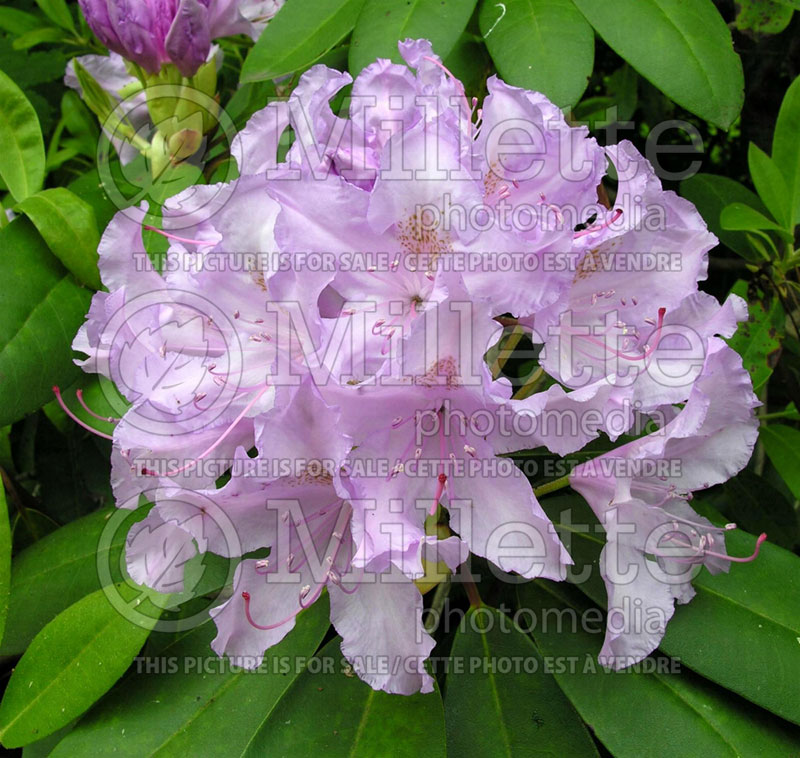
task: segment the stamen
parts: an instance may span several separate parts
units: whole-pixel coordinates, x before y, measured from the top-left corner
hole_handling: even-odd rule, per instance
[[[663,322],[666,312],[666,308],[662,307],[658,309],[658,318],[656,328],[652,336],[654,339],[652,343],[648,343],[643,346],[643,353],[638,355],[628,354],[620,350],[613,349],[604,342],[585,335],[578,335],[583,337],[589,342],[605,349],[609,352],[618,357],[627,360],[645,360],[657,349],[660,342]],[[596,303],[597,294],[592,296],[592,305]],[[606,293],[597,293],[602,296]]]
[[[83,421],[70,410],[65,403],[61,395],[60,389],[56,384],[51,388],[60,406],[67,415],[69,417],[80,426],[98,436],[109,440],[113,440],[113,436],[100,431],[92,427]]]
[[[755,548],[752,554],[744,557],[732,556],[708,550],[706,546],[714,543],[713,536],[705,534],[701,536],[698,546],[694,550],[694,556],[678,557],[666,555],[654,550],[654,555],[679,563],[688,564],[703,562],[706,557],[711,557],[735,563],[746,563],[754,561],[759,555],[761,545],[767,538],[767,534],[763,533],[757,538]],[[691,547],[691,542],[688,536],[681,532],[672,533],[666,538],[675,541],[679,539],[684,541],[684,547]],[[732,525],[728,524],[723,530],[726,530]]]
[[[746,563],[754,561],[758,556],[760,551],[760,547],[767,538],[767,533],[761,533],[757,539],[755,548],[753,552],[750,556],[742,557],[730,556],[710,551],[706,551],[705,554],[706,555],[738,563]]]
[[[175,476],[184,471],[194,467],[204,458],[216,449],[232,432],[235,428],[261,397],[269,388],[269,384],[265,384],[248,403],[245,407],[214,443],[208,448],[191,461],[175,470],[166,473],[165,476]]]
[[[427,60],[440,68],[449,76],[456,85],[456,87],[463,99],[464,106],[470,128],[470,133],[472,130],[472,121],[471,123],[472,110],[469,105],[463,85],[443,63],[435,58],[428,56],[423,56],[423,60]]]
[[[250,605],[251,597],[248,591],[244,591],[240,594],[244,600],[244,607],[245,613],[248,623],[256,629],[265,630],[271,630],[282,626],[297,616],[305,608],[301,607],[282,620],[272,624],[264,625],[258,624],[253,618],[250,611]]]
[[[607,228],[612,224],[616,222],[623,213],[622,209],[617,209],[610,218],[600,224],[594,225],[574,233],[573,237],[576,239],[601,230]]]
[[[356,593],[360,588],[361,584],[356,584],[356,586],[351,589],[346,588],[343,584],[340,575],[332,568],[328,573],[328,577],[333,584],[340,590],[346,594],[351,595]]]
[[[107,416],[101,416],[90,409],[85,402],[83,396],[83,390],[79,388],[76,392],[77,399],[85,411],[91,416],[99,420],[109,423],[115,423],[120,421],[119,417]]]
[[[211,245],[210,241],[192,240],[194,239],[185,238],[148,225],[143,225],[143,228],[149,231],[155,232],[167,238],[183,243],[198,245],[198,246],[205,245]]]

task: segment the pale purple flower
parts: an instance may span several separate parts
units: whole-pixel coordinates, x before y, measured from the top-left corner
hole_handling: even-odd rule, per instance
[[[601,554],[600,567],[608,594],[608,629],[599,660],[610,667],[623,669],[650,654],[658,645],[674,610],[674,602],[687,603],[694,597],[692,569],[704,565],[712,574],[728,570],[730,562],[752,559],[727,556],[724,535],[734,524],[719,528],[693,510],[689,503],[693,492],[724,482],[747,464],[757,438],[758,422],[751,410],[759,404],[740,357],[719,338],[712,341],[701,375],[696,382],[685,406],[661,429],[578,466],[570,476],[571,486],[582,494],[606,529],[608,541]],[[668,464],[660,470],[655,464]],[[767,537],[760,536],[757,546]]]

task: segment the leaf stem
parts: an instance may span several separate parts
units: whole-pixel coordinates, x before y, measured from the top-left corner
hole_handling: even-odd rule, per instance
[[[535,488],[534,489],[534,493],[537,498],[555,491],[568,487],[570,484],[569,475],[566,475]]]
[[[470,608],[480,608],[483,604],[477,586],[471,573],[468,568],[466,563],[463,563],[460,569],[460,573],[463,584],[470,603]]]
[[[764,421],[776,419],[789,418],[797,418],[799,412],[795,409],[790,409],[792,410],[787,410],[769,413],[764,414],[759,416],[759,421]]]

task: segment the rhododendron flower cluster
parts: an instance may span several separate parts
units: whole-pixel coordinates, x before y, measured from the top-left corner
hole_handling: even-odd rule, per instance
[[[379,59],[356,76],[346,109],[335,113],[332,102],[352,77],[318,64],[304,74],[288,101],[272,103],[254,115],[232,145],[240,176],[233,183],[193,187],[165,202],[161,230],[170,247],[158,270],[144,251],[142,207],[117,213],[99,244],[103,284],[74,343],[84,369],[112,380],[129,405],[113,431],[113,487],[118,506],[136,508],[143,493],[154,506],[128,539],[128,568],[134,580],[174,592],[175,572],[164,572],[164,535],[176,554],[207,550],[239,561],[231,594],[210,612],[218,630],[213,649],[251,667],[293,628],[297,615],[326,592],[344,655],[372,688],[407,694],[434,687],[425,663],[435,642],[422,624],[424,582],[432,570],[455,571],[472,554],[521,577],[563,580],[572,561],[522,472],[507,454],[541,446],[565,456],[603,435],[628,442],[574,470],[569,483],[585,497],[609,534],[600,565],[609,596],[608,630],[601,661],[622,668],[655,650],[676,602],[689,602],[696,566],[726,571],[725,531],[693,512],[690,493],[725,480],[745,466],[756,440],[755,397],[740,358],[724,342],[746,316],[744,301],[732,295],[723,305],[698,289],[715,239],[691,203],[662,188],[651,167],[628,141],[604,149],[543,96],[492,79],[480,108],[422,39],[399,45],[406,66]],[[513,383],[503,372],[504,345],[513,330],[524,330],[537,350],[530,380]],[[661,618],[654,628],[638,629],[630,609],[634,603]],[[599,189],[612,163],[617,182],[612,204]],[[203,503],[212,502],[236,528],[234,541]],[[279,163],[277,146],[291,133],[291,148]],[[642,463],[675,463],[667,475]]]

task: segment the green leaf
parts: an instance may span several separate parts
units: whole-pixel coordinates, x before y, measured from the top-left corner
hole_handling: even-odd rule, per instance
[[[272,756],[324,755],[328,758],[370,758],[390,755],[394,758],[445,758],[445,739],[442,704],[438,691],[424,695],[399,696],[375,691],[357,677],[343,659],[339,650],[341,640],[337,637],[326,645],[270,712],[265,712],[263,724],[253,737],[243,754],[249,758]]]
[[[450,53],[466,26],[478,0],[365,0],[353,32],[349,55],[349,71],[355,76],[364,68],[380,57],[402,62],[398,49],[398,42],[408,39],[426,38],[432,42],[434,52],[443,59]]]
[[[39,27],[42,25],[41,19],[33,14],[10,7],[2,7],[0,10],[0,29],[8,32],[14,35],[20,35]]]
[[[21,551],[59,528],[59,524],[46,514],[37,509],[25,508],[25,515],[18,511],[13,520],[11,528],[12,548],[15,553]]]
[[[736,202],[723,208],[720,218],[721,225],[724,229],[734,231],[746,231],[770,229],[779,231],[783,228],[774,221],[748,205]]]
[[[748,164],[754,185],[759,195],[776,220],[785,228],[791,229],[791,196],[787,188],[787,184],[776,163],[754,143],[750,143],[748,151]]]
[[[22,752],[22,758],[48,758],[53,750],[66,735],[70,731],[72,724],[68,725],[40,740],[25,746]]]
[[[37,633],[63,610],[86,595],[100,588],[97,566],[99,561],[107,562],[109,566],[119,565],[121,551],[127,529],[118,529],[108,550],[98,552],[98,542],[112,511],[105,509],[73,521],[39,540],[15,557],[12,564],[11,587],[7,625],[0,650],[1,655],[20,655]]]
[[[52,387],[56,384],[70,384],[79,371],[72,361],[71,343],[87,312],[91,296],[90,291],[79,286],[51,253],[31,224],[25,218],[18,218],[0,231],[0,280],[15,283],[5,289],[3,307],[0,313],[0,426],[16,421],[52,399]]]
[[[726,342],[741,355],[744,367],[751,375],[754,390],[759,390],[771,376],[779,354],[784,327],[785,314],[781,302],[774,297],[767,312],[762,301],[749,302],[749,320],[739,325],[735,334]]]
[[[4,48],[0,45],[0,67],[31,99],[32,104],[37,107],[34,96],[39,97],[48,111],[52,109],[51,104],[47,103],[33,88],[40,84],[58,81],[60,89],[67,60],[62,51],[54,49],[48,51],[24,52],[13,50],[9,44]]]
[[[792,8],[774,0],[737,0],[738,10],[736,17],[736,27],[741,31],[750,31],[757,35],[768,34],[777,34],[783,31],[791,21],[793,14]]]
[[[68,39],[63,29],[55,27],[36,28],[16,38],[12,44],[13,50],[27,50],[39,44],[58,42],[62,42]]]
[[[680,194],[695,205],[714,234],[718,237],[721,243],[747,260],[756,263],[763,261],[761,256],[754,252],[744,233],[726,230],[720,225],[720,218],[723,208],[733,203],[740,203],[749,206],[762,213],[766,213],[766,208],[758,197],[743,185],[727,177],[709,174],[699,173],[680,183]]]
[[[660,647],[667,653],[679,658],[693,670],[790,721],[800,724],[800,702],[794,695],[800,675],[799,635],[800,623],[796,610],[800,605],[800,558],[774,544],[764,543],[758,560],[748,564],[732,566],[730,573],[713,576],[704,571],[695,580],[696,597],[689,605],[678,607]],[[732,555],[750,555],[756,540],[746,533],[735,531],[725,536],[728,549]]]
[[[795,428],[782,424],[772,424],[760,427],[760,438],[771,461],[796,499],[800,500],[800,432]]]
[[[11,570],[11,555],[12,551],[10,526],[7,503],[4,487],[0,481],[0,639],[2,639],[7,619],[10,594]]]
[[[329,51],[347,35],[354,27],[364,0],[292,0],[288,0],[272,20],[249,53],[242,69],[241,82],[248,82],[266,79],[273,79],[303,69]]]
[[[486,81],[493,69],[492,61],[482,40],[468,31],[463,33],[449,54],[444,60],[444,64],[463,84],[468,97],[477,97],[482,98],[486,92]]]
[[[97,169],[93,168],[70,183],[67,188],[92,207],[97,221],[98,229],[104,230],[119,208],[108,194],[105,186],[98,173]],[[121,182],[117,189],[126,196],[132,195],[137,191],[135,186]],[[118,161],[112,161],[112,164],[118,165]],[[118,181],[116,175],[114,181]]]
[[[606,95],[597,95],[584,99],[573,108],[572,117],[573,122],[587,124],[591,130],[598,129],[603,129],[611,122],[623,122],[631,119],[638,105],[638,92],[639,76],[629,64],[624,64],[606,78]]]
[[[67,269],[71,271],[79,281],[95,289],[99,289],[101,285],[98,269],[98,259],[97,248],[100,238],[94,212],[91,206],[65,187],[43,190],[19,203],[18,208],[30,218],[51,250]]]
[[[63,611],[38,634],[14,670],[0,706],[0,739],[6,747],[20,747],[42,738],[59,729],[84,712],[105,693],[123,675],[151,631],[128,620],[113,607],[102,590],[97,590]]]
[[[772,159],[783,175],[789,191],[789,206],[792,210],[790,222],[794,225],[800,223],[800,137],[797,126],[800,121],[800,77],[797,77],[792,83],[784,96],[778,116],[773,137],[772,152]]]
[[[111,114],[115,111],[116,103],[111,97],[87,70],[76,57],[73,61],[74,72],[79,83],[84,101],[87,105],[98,118],[101,123],[105,123]]]
[[[592,29],[570,0],[510,0],[500,3],[489,0],[482,0],[479,19],[481,33],[502,78],[510,84],[545,93],[560,108],[574,105],[585,90],[592,71],[594,56],[594,35]]]
[[[531,617],[540,621],[532,633],[542,652],[552,661],[555,679],[586,722],[590,724],[595,734],[616,758],[639,758],[644,755],[671,758],[700,755],[734,758],[743,756],[778,757],[794,754],[800,747],[800,735],[797,730],[686,670],[677,660],[656,655],[624,672],[606,671],[596,663],[602,640],[602,623],[596,624],[598,611],[577,599],[563,586],[544,581],[519,586],[520,607],[531,610]],[[565,619],[566,623],[553,623],[553,619]],[[573,626],[573,619],[580,619],[582,624]]]
[[[50,755],[65,758],[93,758],[98,755],[162,758],[196,754],[201,746],[204,755],[238,756],[315,652],[329,627],[327,601],[321,600],[299,616],[295,627],[282,642],[267,651],[262,666],[254,672],[234,668],[227,659],[219,659],[209,646],[217,628],[210,622],[168,644],[159,644],[159,633],[154,634],[133,671],[84,717]]]
[[[738,115],[743,102],[744,84],[741,61],[733,48],[730,31],[711,0],[610,0],[602,4],[592,0],[573,0],[605,42],[644,77],[682,107],[725,129],[731,125]]]
[[[495,609],[483,607],[469,611],[457,631],[450,658],[445,707],[449,756],[483,755],[490,756],[579,756],[587,758],[598,755],[590,736],[573,707],[560,690],[553,676],[545,670],[544,661],[529,637],[519,630],[509,618]]]
[[[4,72],[0,71],[0,100],[3,104],[0,114],[0,175],[14,198],[18,202],[41,189],[45,170],[45,155],[43,139],[37,115],[24,93]]]
[[[712,498],[712,503],[730,519],[742,528],[752,533],[768,532],[770,541],[792,551],[800,542],[798,517],[787,494],[778,489],[763,477],[746,469],[723,485],[721,495],[717,498]],[[762,433],[767,428],[762,426]]]
[[[65,1],[66,0],[36,0],[36,3],[48,18],[62,28],[68,30],[75,32],[76,30],[73,18]]]
[[[731,565],[730,572],[712,576],[703,569],[694,580],[696,595],[688,604],[677,606],[661,645],[661,649],[701,675],[790,721],[800,724],[800,702],[794,695],[800,676],[800,658],[798,654],[800,623],[796,610],[800,605],[800,558],[768,542],[762,546],[758,559],[750,563]],[[604,540],[601,532],[581,532],[575,525],[597,525],[597,520],[581,499],[571,497],[543,498],[542,505],[555,524],[576,564],[573,570],[580,572],[585,565],[591,568],[590,580],[581,582],[578,587],[600,606],[606,607],[606,597],[597,562]],[[755,537],[735,529],[724,536],[730,555],[749,555],[754,551]],[[702,507],[696,498],[691,504],[718,523],[726,522]],[[570,520],[563,521],[566,511]]]
[[[237,89],[225,107],[225,111],[236,126],[237,131],[243,129],[250,117],[258,110],[264,107],[264,103],[269,102],[269,98],[276,98],[275,84],[270,80],[244,84]]]

